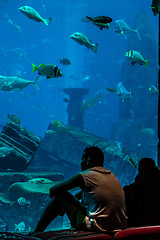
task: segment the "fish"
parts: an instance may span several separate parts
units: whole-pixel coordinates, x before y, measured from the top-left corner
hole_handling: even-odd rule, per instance
[[[71,100],[67,98],[63,98],[63,101],[67,103],[70,103],[71,101]]]
[[[132,51],[130,51],[126,53],[125,54],[126,57],[129,58],[130,62],[131,60],[132,65],[136,64],[137,63],[141,65],[144,65],[144,63],[147,68],[148,66],[148,61],[150,60],[144,60],[143,56],[138,52],[136,51],[130,50]]]
[[[152,0],[151,8],[154,15],[155,16],[157,16],[160,12],[160,0]]]
[[[70,60],[66,58],[62,58],[64,59],[60,59],[60,64],[67,66],[71,64]]]
[[[16,24],[9,18],[7,14],[5,14],[5,19],[7,20],[8,24],[10,24],[18,33],[19,34],[21,35],[22,34],[22,30],[20,26]]]
[[[155,137],[156,136],[155,131],[151,128],[143,128],[139,131],[142,133],[146,135],[151,137]]]
[[[34,84],[37,89],[38,89],[37,82],[38,81],[37,77],[35,81],[31,81],[20,77],[18,76],[4,76],[0,75],[0,90],[7,91],[21,91],[26,87],[31,84]]]
[[[2,201],[4,203],[11,204],[11,206],[14,202],[15,201],[11,201],[9,197],[4,193],[0,193],[0,201]]]
[[[63,122],[58,120],[54,120],[50,123],[55,127],[53,128],[65,128],[65,126]]]
[[[37,22],[41,22],[45,24],[47,26],[49,26],[51,22],[52,18],[50,17],[46,19],[42,18],[40,14],[33,8],[29,6],[21,6],[23,7],[19,7],[19,11],[21,12],[29,18]]]
[[[152,95],[156,95],[160,92],[159,91],[153,84],[150,88],[149,86],[149,90],[148,88],[150,94]]]
[[[15,224],[15,231],[22,232],[25,230],[25,223],[23,222],[18,223],[20,224]]]
[[[139,39],[141,40],[140,34],[138,32],[136,28],[136,30],[131,28],[124,20],[116,20],[115,23],[115,27],[114,31],[118,34],[120,34],[124,36],[126,39],[126,35],[130,33],[136,33]]]
[[[52,183],[52,181],[46,178],[34,178],[27,181],[30,183],[35,183],[38,184],[36,183],[41,184],[48,183]]]
[[[103,30],[103,28],[109,29],[110,27],[110,23],[112,22],[112,18],[104,16],[90,17],[87,16],[85,17],[91,21],[93,25],[97,26],[100,30]]]
[[[48,135],[56,134],[55,133],[55,131],[50,129],[49,129],[44,132]]]
[[[25,199],[24,197],[19,197],[17,200],[17,202],[20,206],[24,207],[25,206],[30,206],[30,201]]]
[[[90,17],[87,16],[85,17],[91,21],[99,23],[111,23],[112,22],[112,18],[104,16]]]
[[[12,115],[8,114],[7,117],[9,119],[13,122],[17,124],[20,124],[21,122],[19,118],[15,115]]]
[[[117,89],[111,88],[112,87],[107,87],[106,90],[110,92],[114,92],[117,93]]]
[[[97,102],[99,103],[103,100],[104,100],[101,96],[100,92],[98,95],[98,97],[90,97],[84,102],[82,106],[84,108],[82,109],[87,109],[91,107],[96,106]]]
[[[11,154],[12,151],[14,151],[14,148],[13,147],[3,146],[1,147],[0,148],[0,158],[3,158]]]
[[[7,50],[7,54],[12,54],[20,59],[22,59],[26,58],[26,52],[21,48],[15,48]]]
[[[53,64],[41,64],[38,66],[37,66],[34,64],[32,64],[33,68],[32,73],[36,71],[38,71],[38,74],[41,75],[46,76],[47,79],[52,78],[57,78],[62,76],[62,73],[58,66]]]
[[[92,49],[96,54],[97,51],[98,43],[93,44],[91,40],[84,34],[79,32],[75,32],[74,34],[70,35],[70,38],[77,42],[81,45],[83,45],[87,47],[88,49]]]
[[[49,192],[50,188],[54,186],[54,185],[58,183],[58,181],[52,181],[48,179],[44,178],[34,178],[32,179],[31,179],[26,182],[18,182],[14,183],[9,187],[8,191],[11,192],[16,192],[31,193],[40,193],[49,194]]]
[[[131,99],[131,90],[130,92],[126,90],[122,83],[123,82],[121,82],[117,84],[117,93],[120,98],[121,99],[122,99],[123,104],[124,102],[124,100],[129,99]]]

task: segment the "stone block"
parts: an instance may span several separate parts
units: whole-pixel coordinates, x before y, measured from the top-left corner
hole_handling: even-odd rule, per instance
[[[50,168],[50,169],[54,169],[54,172],[62,172],[65,177],[69,177],[81,170],[80,169],[81,158],[83,151],[86,147],[93,146],[98,146],[103,150],[104,154],[105,160],[104,164],[106,168],[111,169],[113,172],[119,179],[122,184],[125,184],[134,180],[137,170],[128,160],[124,161],[125,158],[128,154],[125,148],[122,147],[120,143],[108,140],[86,132],[82,131],[78,128],[70,126],[65,125],[59,122],[56,125],[54,121],[54,124],[51,123],[48,128],[52,134],[46,134],[38,150],[32,163],[36,166],[41,163],[41,167],[45,167],[46,161]],[[137,161],[136,157],[133,161]],[[128,156],[127,159],[131,159]]]
[[[0,169],[1,171],[5,170],[16,171],[22,171],[27,167],[38,148],[40,144],[41,140],[41,138],[40,138],[18,124],[15,123],[11,121],[8,121],[6,125],[4,126],[2,131],[0,135]]]

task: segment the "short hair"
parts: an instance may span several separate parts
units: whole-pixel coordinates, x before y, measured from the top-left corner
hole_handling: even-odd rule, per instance
[[[155,164],[154,160],[151,158],[145,157],[141,159],[140,160],[138,166],[139,173],[140,172],[149,172],[151,171],[158,170],[157,166]]]
[[[93,147],[88,147],[84,149],[83,153],[85,157],[85,158],[90,157],[92,163],[96,166],[103,166],[104,160],[104,155],[101,149],[96,146],[91,146]]]

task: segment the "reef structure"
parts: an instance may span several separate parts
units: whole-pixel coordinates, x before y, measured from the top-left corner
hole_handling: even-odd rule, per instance
[[[109,141],[104,138],[82,131],[79,128],[67,125],[60,121],[55,121],[49,124],[48,129],[44,138],[32,162],[29,166],[33,168],[36,167],[43,169],[49,168],[53,172],[59,172],[63,173],[65,177],[69,177],[74,174],[80,171],[80,166],[82,153],[85,148],[91,146],[97,146],[101,148],[104,152],[105,164],[104,164],[107,169],[111,169],[122,183],[125,184],[132,182],[137,171],[137,157],[131,153],[127,153],[127,149],[124,148],[119,142]]]

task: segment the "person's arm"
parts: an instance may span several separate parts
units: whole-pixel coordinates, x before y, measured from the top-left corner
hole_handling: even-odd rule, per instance
[[[67,180],[57,184],[50,189],[50,196],[51,198],[55,196],[61,195],[62,197],[63,193],[65,198],[66,194],[67,191],[77,187],[81,187],[79,188],[84,189],[84,181],[81,175],[79,174],[78,174]],[[67,197],[69,200],[70,204],[76,207],[82,211],[83,213],[87,214],[87,208],[82,204],[78,201],[78,199],[71,194],[70,195],[68,192]]]
[[[78,174],[74,176],[65,181],[59,183],[54,186],[50,189],[50,196],[51,198],[56,195],[62,194],[67,191],[77,187],[80,187],[82,190],[84,187],[84,181],[81,175],[79,174]]]

